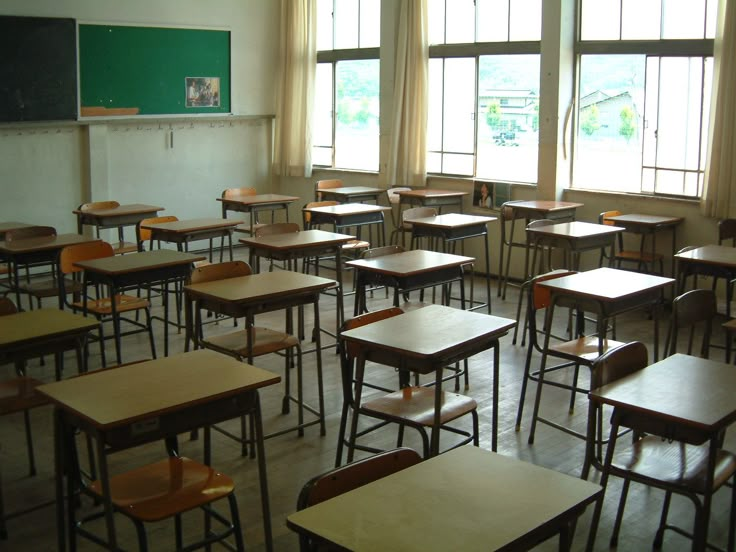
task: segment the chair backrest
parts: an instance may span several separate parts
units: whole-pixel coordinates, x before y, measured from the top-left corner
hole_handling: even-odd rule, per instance
[[[718,225],[718,244],[722,245],[724,241],[731,240],[731,245],[736,247],[736,219],[728,218],[730,219],[725,219],[719,220]]]
[[[252,274],[252,270],[249,264],[243,261],[230,261],[226,262],[206,265],[194,269],[190,275],[190,283],[194,284],[220,280],[225,279],[243,276],[247,276]]]
[[[361,255],[361,259],[371,259],[389,255],[401,253],[405,251],[404,247],[397,245],[390,245],[369,249],[364,251]]]
[[[615,225],[613,221],[607,220],[611,217],[620,216],[622,213],[616,210],[612,210],[610,211],[606,211],[599,214],[598,219],[598,223],[604,225],[608,225],[613,226]]]
[[[297,510],[301,510],[352,490],[412,466],[421,462],[421,457],[415,450],[408,448],[398,448],[374,455],[334,469],[313,478],[305,484],[299,495],[297,503]]]
[[[314,201],[308,203],[304,205],[303,209],[308,209],[322,207],[334,206],[340,203],[336,201]],[[303,215],[303,227],[305,230],[309,229],[311,222],[311,213],[307,211],[302,211]]]
[[[320,201],[323,197],[319,190],[340,188],[343,187],[343,181],[339,179],[328,179],[317,181],[315,185],[315,200]]]
[[[345,321],[342,325],[339,333],[364,326],[368,324],[376,322],[403,314],[404,312],[400,307],[390,307],[385,309],[366,313]],[[354,358],[357,352],[357,346],[348,343],[346,347],[341,347],[349,359]]]
[[[677,352],[677,343],[679,330],[686,328],[690,330],[688,339],[687,354],[692,354],[693,343],[696,331],[700,331],[702,335],[700,354],[703,358],[708,358],[713,319],[717,313],[717,303],[715,291],[708,289],[696,289],[687,292],[675,298],[672,304],[672,313],[665,351],[665,356],[669,356]]]
[[[95,210],[100,209],[111,209],[116,208],[120,206],[119,202],[112,200],[106,201],[92,202],[86,203],[79,206],[78,210],[83,211]]]
[[[416,207],[404,210],[401,215],[402,224],[407,225],[411,225],[411,220],[415,219],[426,218],[437,216],[437,209],[430,207]]]
[[[142,244],[150,240],[152,233],[150,229],[142,228],[143,225],[165,223],[179,221],[178,217],[171,215],[168,216],[154,217],[143,219],[140,223],[136,225],[137,240],[141,250],[142,250]]]
[[[62,249],[59,258],[59,268],[62,274],[71,274],[84,270],[74,265],[74,263],[82,261],[91,260],[99,258],[110,257],[114,255],[113,248],[109,243],[102,241],[98,241],[67,246]]]
[[[569,275],[575,274],[575,271],[561,270],[557,270],[534,277],[529,288],[530,296],[529,307],[532,311],[532,314],[537,311],[548,307],[551,301],[551,294],[548,289],[538,285],[539,283]]]
[[[256,188],[250,187],[242,187],[238,188],[231,188],[225,189],[222,193],[221,197],[224,199],[230,199],[234,197],[241,196],[246,196],[257,195],[257,191]]]
[[[591,389],[595,389],[602,386],[613,382],[635,372],[644,368],[648,365],[648,354],[646,346],[642,342],[636,341],[624,344],[609,350],[595,360],[591,372]]]
[[[283,223],[278,223],[270,224],[257,228],[255,232],[255,237],[259,237],[271,235],[281,234],[296,233],[300,231],[299,225],[296,223],[285,222]]]
[[[526,227],[527,230],[535,228],[540,228],[546,226],[553,225],[559,223],[559,221],[552,220],[548,219],[540,219],[538,220],[534,220],[528,223]],[[527,242],[532,242],[532,235],[527,232]]]
[[[3,316],[18,313],[17,308],[13,301],[7,297],[2,297],[0,300],[0,316]]]
[[[388,200],[390,204],[396,204],[400,203],[400,196],[397,192],[405,191],[409,191],[413,188],[407,187],[393,187],[387,189]]]
[[[10,230],[5,234],[5,240],[8,242],[25,239],[41,237],[51,237],[57,235],[56,229],[49,226],[30,226],[27,227]]]

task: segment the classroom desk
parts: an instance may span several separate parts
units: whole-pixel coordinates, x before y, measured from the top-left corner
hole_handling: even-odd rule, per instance
[[[0,317],[0,363],[14,363],[19,367],[26,360],[53,353],[56,358],[56,379],[61,380],[61,362],[60,353],[71,350],[76,351],[79,373],[86,372],[86,359],[83,353],[84,346],[89,332],[97,328],[99,324],[96,320],[66,311],[55,309],[41,309],[37,310],[21,312]]]
[[[340,335],[345,341],[357,345],[355,403],[357,411],[360,405],[363,376],[366,360],[372,360],[374,355],[378,356],[378,362],[400,369],[403,383],[408,383],[408,371],[424,374],[435,373],[435,422],[431,434],[430,455],[438,455],[439,447],[440,405],[442,394],[443,368],[493,347],[494,355],[492,405],[492,450],[497,450],[499,382],[499,366],[500,362],[499,341],[515,324],[514,320],[462,310],[440,305],[430,305],[419,309],[344,332]],[[351,428],[351,443],[357,431],[357,416],[353,416]]]
[[[469,192],[426,188],[421,189],[413,189],[396,192],[400,198],[400,204],[406,204],[412,206],[437,207],[438,213],[441,213],[443,207],[455,207],[462,213],[462,204],[464,196],[469,195]]]
[[[599,251],[608,246],[610,253],[609,259],[612,264],[616,236],[625,229],[612,226],[576,221],[572,221],[526,229],[530,245],[534,250],[531,263],[532,276],[533,276],[539,247],[561,247],[567,250],[572,256],[571,262],[568,268],[572,270],[579,270],[581,253],[592,250]]]
[[[74,429],[78,428],[94,439],[103,492],[108,546],[117,551],[117,546],[112,504],[110,500],[106,448],[121,450],[164,439],[170,442],[179,434],[251,413],[255,424],[259,479],[266,549],[272,550],[271,523],[262,424],[258,389],[280,382],[279,376],[212,351],[201,350],[93,373],[80,377],[40,386],[38,392],[47,397],[55,406],[55,453],[58,547],[59,552],[65,551],[65,533],[70,527],[69,544],[73,551],[76,538],[74,529],[75,492],[67,492],[65,501],[64,476],[69,477],[69,453],[73,444]],[[204,463],[210,464],[209,432],[205,432]]]
[[[0,240],[5,240],[5,235],[8,231],[30,227],[35,225],[19,222],[0,222]]]
[[[0,241],[0,256],[7,260],[11,265],[11,287],[15,294],[17,307],[21,309],[18,266],[26,263],[47,263],[52,266],[52,272],[57,273],[57,260],[60,250],[67,246],[98,241],[98,238],[89,238],[79,234],[61,234],[54,236],[48,236],[24,239],[11,242]],[[59,300],[61,308],[61,297]]]
[[[225,237],[229,242],[230,261],[233,259],[232,244],[232,234],[239,221],[216,218],[199,218],[201,219],[180,220],[172,222],[140,225],[142,227],[151,231],[151,244],[155,241],[162,241],[176,244],[179,251],[188,251],[188,244],[192,241],[219,238],[223,239],[220,256],[221,263]],[[212,250],[210,246],[210,262],[213,262]]]
[[[317,230],[307,230],[293,233],[270,235],[259,237],[241,238],[240,241],[250,247],[250,263],[256,271],[260,271],[260,265],[259,261],[261,257],[274,260],[290,262],[309,257],[334,256],[336,260],[337,298],[336,302],[337,314],[337,329],[341,325],[344,317],[342,269],[342,259],[341,255],[342,245],[355,239],[353,236]]]
[[[248,213],[249,217],[249,226],[242,225],[236,228],[236,231],[245,232],[254,235],[254,228],[257,223],[257,213],[264,211],[271,211],[273,220],[273,212],[277,210],[284,210],[287,223],[289,220],[289,213],[288,209],[289,205],[300,198],[296,196],[291,196],[275,194],[256,194],[258,195],[239,196],[228,198],[217,198],[222,204],[222,218],[225,219],[228,211]]]
[[[576,519],[602,494],[600,486],[548,469],[471,446],[466,446],[448,452],[288,516],[287,526],[297,532],[318,537],[348,550],[383,550],[402,551],[461,550],[467,552],[498,550],[527,550],[556,534],[560,534],[560,550],[569,550],[574,532]]]
[[[246,318],[246,330],[254,327],[254,319],[257,314],[287,309],[287,333],[292,333],[290,308],[312,304],[314,309],[314,336],[318,373],[321,373],[322,360],[319,303],[321,292],[337,286],[337,282],[324,278],[291,271],[271,272],[188,285],[184,286],[186,327],[185,350],[189,350],[191,340],[196,348],[207,346],[198,342],[197,330],[194,326],[194,308],[206,309],[218,314]],[[321,378],[318,382],[320,402],[319,409],[319,422],[322,436],[326,431],[325,426],[322,384]],[[250,354],[253,350],[253,332],[247,331],[247,346]],[[254,362],[251,354],[247,361]]]
[[[139,286],[149,286],[159,282],[162,284],[164,335],[164,355],[168,356],[168,328],[169,324],[168,301],[168,282],[184,282],[190,274],[193,263],[204,260],[204,256],[164,249],[154,250],[78,262],[74,265],[84,270],[85,287],[88,283],[108,285],[112,296],[128,288]],[[116,331],[116,352],[118,365],[122,362],[120,336]],[[114,300],[111,304],[111,316],[115,320],[117,316]]]
[[[673,256],[676,251],[676,229],[685,219],[681,217],[659,216],[654,215],[634,214],[626,214],[618,216],[607,217],[605,221],[611,221],[615,225],[623,228],[628,232],[639,234],[651,235],[652,239],[652,244],[651,251],[653,258],[656,253],[656,234],[662,231],[671,230],[671,251]],[[674,276],[674,265],[671,272]]]
[[[679,267],[678,272],[678,294],[683,293],[686,278],[693,274],[704,275],[721,278],[725,278],[727,282],[736,278],[736,248],[722,245],[706,245],[674,255],[674,260]],[[726,315],[731,318],[731,302],[733,298],[733,291],[732,286],[726,284]]]
[[[675,354],[630,375],[600,388],[591,390],[589,397],[592,402],[615,407],[612,420],[620,420],[628,413],[644,414],[652,419],[652,426],[645,431],[667,438],[673,435],[687,435],[691,442],[710,442],[708,480],[704,484],[704,488],[711,488],[716,453],[723,431],[736,420],[736,372],[732,365],[681,354]],[[703,502],[703,517],[705,521],[700,536],[693,541],[693,549],[705,550],[711,505],[710,498]],[[601,481],[604,488],[614,449],[615,442],[609,444]],[[593,542],[603,500],[603,495],[596,506],[590,537]],[[591,459],[595,458],[590,443],[585,453]],[[615,441],[615,436],[612,431],[611,441]]]
[[[109,209],[97,209],[83,210],[77,209],[72,211],[77,217],[77,232],[82,235],[84,225],[89,225],[97,227],[99,229],[106,229],[119,228],[121,233],[124,226],[134,226],[144,219],[156,216],[158,212],[165,209],[161,207],[143,204],[128,204]],[[121,245],[122,247],[122,234],[120,234]]]
[[[329,224],[333,225],[334,232],[339,232],[355,226],[358,230],[357,236],[360,240],[360,226],[380,225],[381,231],[381,245],[386,243],[384,216],[385,212],[390,210],[391,207],[358,203],[347,203],[331,206],[304,208],[303,211],[310,213],[310,228],[319,226],[323,224]]]
[[[395,288],[394,303],[398,307],[399,293],[460,281],[461,303],[464,309],[464,287],[463,282],[464,266],[474,263],[475,258],[450,254],[420,250],[411,250],[405,252],[368,259],[349,261],[345,264],[356,270],[356,292],[354,312],[356,316],[366,310],[365,299],[365,291],[368,286],[386,286]]]
[[[443,243],[443,251],[455,253],[457,241],[483,236],[484,242],[487,302],[472,306],[470,310],[475,310],[487,306],[488,313],[491,314],[491,301],[490,280],[491,276],[490,265],[490,253],[488,239],[488,223],[497,219],[497,217],[450,213],[426,218],[412,219],[412,249],[414,239],[424,237],[441,239]],[[471,292],[471,303],[473,302],[472,291]]]
[[[318,190],[319,193],[323,200],[332,200],[341,203],[361,203],[367,201],[377,202],[379,196],[386,192],[386,189],[361,186],[354,186],[352,187],[346,187],[323,189]]]
[[[652,316],[654,327],[654,360],[658,360],[659,308],[664,288],[674,283],[674,279],[610,268],[600,268],[588,271],[540,282],[536,285],[548,289],[551,295],[550,304],[546,313],[546,327],[550,327],[549,321],[553,320],[555,306],[559,303],[564,306],[587,312],[597,313],[597,325],[596,332],[599,337],[599,352],[603,353],[603,340],[606,334],[608,319],[622,313],[649,305],[652,309]],[[550,332],[546,332],[541,363],[542,370],[545,365],[550,338]]]

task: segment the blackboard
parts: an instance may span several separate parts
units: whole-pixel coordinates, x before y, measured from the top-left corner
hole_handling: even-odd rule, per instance
[[[76,22],[72,19],[0,16],[0,122],[26,121],[77,120],[77,81]]]
[[[202,113],[230,113],[230,35],[229,31],[193,29],[79,24],[80,99],[82,115],[124,114],[156,115]],[[204,105],[187,106],[187,78],[211,79],[208,83],[218,82],[220,90],[209,94],[210,101]]]

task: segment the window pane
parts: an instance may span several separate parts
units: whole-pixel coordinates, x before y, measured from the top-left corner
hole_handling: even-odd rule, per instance
[[[649,166],[653,167],[657,165],[656,153],[657,143],[657,125],[659,97],[659,58],[655,57],[648,57],[646,63],[646,80],[645,103],[644,130],[643,159],[644,166]]]
[[[442,171],[444,174],[463,175],[471,176],[473,173],[473,155],[451,154],[443,154],[443,162]]]
[[[644,94],[645,57],[637,55],[581,55],[580,96],[578,105],[574,187],[622,191],[639,192],[641,181],[642,129],[642,109]]]
[[[444,28],[445,18],[445,0],[429,0],[428,7],[429,44],[444,44],[445,42]]]
[[[541,0],[513,0],[511,4],[509,40],[514,41],[531,41],[540,40],[541,36]]]
[[[337,0],[335,7],[335,49],[358,48],[359,29],[358,27],[359,15],[359,0]]]
[[[481,56],[479,60],[479,71],[477,157],[476,175],[482,178],[507,181],[537,183],[538,143],[539,55],[515,55],[510,56]]]
[[[696,196],[700,195],[700,190],[698,189],[699,179],[699,174],[695,172],[686,172],[685,175],[685,180],[683,193],[687,196]]]
[[[427,142],[429,151],[440,151],[442,148],[442,124],[443,84],[444,66],[443,59],[439,58],[433,58],[429,60],[428,87],[429,85]]]
[[[442,173],[441,160],[441,154],[438,152],[429,152],[427,156],[427,173]]]
[[[582,0],[581,15],[581,40],[615,40],[619,39],[620,17],[620,0]]]
[[[688,39],[703,38],[704,34],[705,10],[705,0],[689,0],[685,2],[682,0],[664,0],[663,5],[662,30],[662,39]]]
[[[684,173],[679,171],[657,170],[656,173],[656,178],[655,193],[674,195],[684,195]]]
[[[332,115],[333,111],[332,102],[332,64],[326,63],[321,63],[317,65],[315,84],[315,95],[313,119],[313,145],[318,146],[326,146],[331,147],[332,141]]]
[[[699,169],[704,172],[705,168],[708,134],[708,130],[709,126],[712,89],[713,67],[713,58],[706,58],[704,65],[704,91],[703,96],[704,100],[703,111],[703,115],[701,127],[701,156]]]
[[[471,58],[447,58],[445,64],[443,111],[443,145],[442,149],[446,152],[461,153],[473,153],[475,105],[475,60]]]
[[[716,34],[717,25],[718,5],[718,0],[707,0],[706,27],[706,38],[710,39],[714,39]]]
[[[360,0],[360,42],[359,47],[363,48],[376,47],[380,47],[380,0]]]
[[[477,28],[477,42],[504,42],[508,40],[508,28],[509,0],[476,0],[478,25]]]
[[[379,126],[379,60],[353,60],[337,62],[335,79],[336,97],[335,162],[336,167],[349,169],[378,170]]]
[[[644,168],[642,172],[642,180],[641,193],[654,193],[655,189],[655,170],[651,168]]]
[[[622,0],[622,23],[621,38],[625,40],[659,40],[661,31],[661,0]]]
[[[317,0],[317,51],[333,50],[333,21],[332,16],[333,4],[333,0]]]
[[[332,147],[312,147],[312,164],[322,166],[332,166]]]
[[[473,0],[452,0],[451,5],[448,5],[445,16],[446,28],[446,43],[471,43],[475,41],[475,6]]]

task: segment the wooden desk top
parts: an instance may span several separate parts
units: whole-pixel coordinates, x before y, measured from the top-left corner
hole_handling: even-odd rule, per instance
[[[527,229],[527,232],[543,236],[566,238],[571,238],[575,239],[602,235],[607,234],[616,234],[624,232],[623,228],[613,226],[577,221],[572,221],[536,227]]]
[[[302,292],[311,292],[324,290],[336,286],[337,282],[325,278],[289,271],[279,271],[271,273],[261,273],[215,281],[188,285],[184,286],[185,291],[192,296],[230,303],[239,303],[260,302],[282,296],[293,295]]]
[[[451,197],[461,197],[469,194],[470,193],[465,191],[424,188],[425,189],[417,189],[397,191],[396,194],[402,196],[420,198]]]
[[[235,203],[243,205],[253,205],[275,203],[289,203],[300,199],[300,197],[275,194],[256,194],[258,195],[237,196],[229,198],[217,198],[217,200],[226,203]]]
[[[538,200],[531,200],[529,201],[510,202],[507,206],[513,210],[518,210],[535,211],[545,213],[568,210],[573,210],[585,206],[579,203],[558,201]]]
[[[421,359],[440,357],[446,358],[452,351],[486,340],[497,338],[503,335],[517,323],[511,319],[462,310],[440,305],[429,305],[420,309],[410,311],[404,314],[359,327],[341,334],[344,339],[374,348],[391,351],[401,355]]]
[[[680,217],[661,216],[640,214],[626,214],[612,217],[606,217],[606,220],[632,226],[651,227],[674,226],[678,225],[684,221],[684,218]]]
[[[588,271],[541,282],[538,285],[560,293],[607,302],[633,297],[638,294],[665,287],[673,283],[675,279],[609,268],[599,268]]]
[[[200,404],[278,383],[281,378],[277,375],[210,350],[198,350],[131,365],[93,372],[86,375],[40,386],[37,391],[48,398],[59,407],[72,412],[90,422],[99,429],[104,430],[141,420],[148,419],[189,406]]]
[[[347,549],[357,551],[391,550],[397,552],[443,550],[461,550],[467,552],[497,550],[518,550],[530,548],[553,527],[557,528],[570,521],[588,504],[594,501],[602,490],[598,485],[551,470],[471,446],[465,446],[448,452],[324,502],[288,516],[286,525],[318,535]]]
[[[140,214],[155,213],[166,209],[164,207],[147,205],[145,204],[129,204],[127,205],[120,205],[119,207],[108,209],[98,209],[82,210],[78,209],[71,211],[77,215],[84,215],[102,218],[130,215]]]
[[[405,219],[405,222],[409,222],[421,226],[441,228],[459,228],[468,226],[483,225],[498,219],[494,216],[482,216],[466,214],[452,213],[431,217],[412,219]]]
[[[66,246],[99,241],[99,238],[92,238],[77,234],[61,234],[54,236],[38,237],[18,240],[11,242],[4,241],[0,242],[0,252],[8,254],[17,254],[30,253],[59,250]]]
[[[648,413],[660,419],[671,420],[679,424],[711,432],[724,428],[736,420],[736,371],[732,365],[682,354],[675,354],[615,382],[591,391],[590,400],[616,406],[621,406],[634,411]]]
[[[392,208],[385,206],[375,205],[359,203],[347,203],[331,206],[316,207],[308,208],[304,208],[303,211],[315,213],[330,214],[337,216],[381,212],[388,211]]]
[[[677,260],[688,262],[695,262],[703,264],[710,264],[730,268],[736,268],[736,248],[728,246],[710,245],[706,245],[698,248],[674,255]]]
[[[277,234],[259,237],[251,237],[241,238],[239,241],[251,246],[280,251],[282,250],[299,249],[317,246],[341,245],[355,239],[355,237],[350,235],[335,233],[319,230],[307,230],[293,233]]]
[[[235,227],[242,221],[219,218],[200,218],[198,219],[181,220],[171,222],[151,224],[141,224],[142,228],[154,230],[163,230],[168,232],[185,234],[195,232],[216,229],[221,229]]]
[[[111,276],[142,271],[190,264],[198,261],[205,260],[205,256],[164,249],[139,252],[78,262],[74,265],[87,271]]]
[[[49,338],[61,337],[65,335],[78,335],[97,328],[98,324],[96,319],[56,309],[40,309],[38,310],[21,312],[5,316],[0,316],[0,350],[11,345],[16,345],[26,342],[42,341]]]
[[[468,264],[475,261],[474,257],[470,257],[420,250],[412,250],[404,252],[371,259],[363,259],[346,262],[346,265],[362,270],[396,276],[406,276]]]

